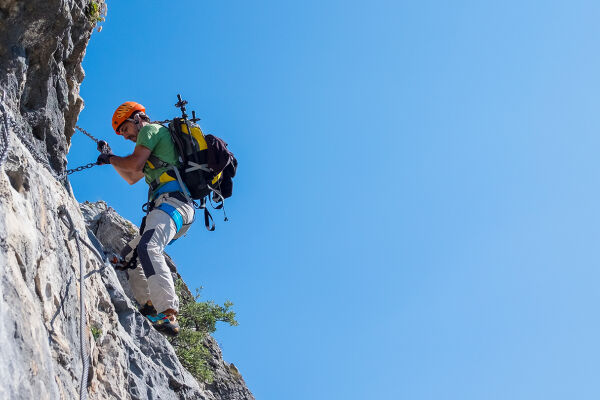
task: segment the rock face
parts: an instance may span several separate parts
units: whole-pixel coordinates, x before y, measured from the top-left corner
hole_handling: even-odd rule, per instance
[[[83,102],[79,96],[79,86],[84,77],[84,73],[81,64],[93,27],[89,11],[90,3],[100,4],[104,1],[76,0],[34,0],[30,1],[0,0],[0,76],[1,88],[5,93],[5,101],[14,112],[14,117],[21,137],[28,140],[41,154],[46,154],[51,165],[56,170],[62,170],[66,165],[66,155],[78,116],[83,106]]]
[[[209,337],[206,344],[213,358],[209,362],[215,378],[209,385],[199,386],[180,365],[166,339],[151,328],[146,319],[136,312],[132,302],[133,296],[129,289],[125,272],[120,271],[116,273],[111,267],[100,271],[121,325],[126,331],[131,333],[131,340],[125,348],[130,368],[129,385],[133,398],[146,398],[139,395],[140,391],[155,390],[159,399],[178,398],[238,399],[254,399],[234,365],[223,362],[220,349],[214,340]],[[97,239],[105,253],[117,253],[136,233],[138,228],[130,222],[124,219],[103,202],[91,203],[85,202],[80,207],[90,233],[90,239],[92,243]],[[175,265],[169,256],[165,254],[166,260],[173,272],[174,279],[178,278]],[[148,365],[147,354],[152,356],[152,365]],[[156,390],[167,387],[167,392]],[[181,397],[172,397],[174,393],[178,396],[185,394]],[[119,282],[115,282],[115,276]]]
[[[148,324],[128,295],[128,287],[122,277],[95,256],[93,251],[82,245],[79,250],[73,233],[77,231],[81,239],[89,242],[87,227],[97,236],[106,251],[117,251],[137,229],[102,203],[78,205],[66,182],[56,179],[65,166],[67,150],[76,120],[83,103],[79,96],[79,86],[84,76],[80,64],[93,27],[87,12],[92,0],[40,0],[22,1],[0,0],[0,158],[0,343],[0,399],[76,399],[83,384],[90,399],[253,399],[236,369],[223,361],[217,344],[211,338],[206,343],[214,358],[209,363],[214,370],[215,381],[208,385],[197,381],[182,367],[168,341]],[[89,357],[88,380],[82,383],[83,363],[80,356],[80,331],[79,302],[82,297],[87,310],[84,320],[83,343]],[[75,224],[72,231],[58,214],[62,205]],[[84,265],[84,295],[80,296],[80,259]]]

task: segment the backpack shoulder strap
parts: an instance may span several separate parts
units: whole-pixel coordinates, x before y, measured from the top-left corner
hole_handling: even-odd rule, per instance
[[[153,154],[150,154],[147,161],[148,161],[153,165],[153,169],[164,167],[167,167],[171,165],[163,161],[159,158]]]

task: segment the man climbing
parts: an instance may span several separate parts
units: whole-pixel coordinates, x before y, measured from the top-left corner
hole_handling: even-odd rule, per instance
[[[137,183],[143,176],[150,187],[146,208],[147,214],[142,221],[139,234],[121,250],[122,264],[131,266],[128,270],[128,279],[136,300],[141,306],[140,311],[150,319],[156,329],[170,335],[177,335],[180,329],[176,319],[180,302],[176,294],[171,272],[165,261],[163,253],[165,246],[185,233],[194,220],[194,208],[185,192],[188,189],[169,173],[178,162],[177,153],[168,129],[160,125],[151,124],[143,106],[134,102],[125,102],[117,108],[112,118],[112,126],[116,133],[137,144],[131,155],[124,157],[115,156],[106,142],[100,141],[97,149],[103,153],[97,159],[98,164],[111,164],[123,179],[130,184]],[[141,265],[137,265],[136,255]]]

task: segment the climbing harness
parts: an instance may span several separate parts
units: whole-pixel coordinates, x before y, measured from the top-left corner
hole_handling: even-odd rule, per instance
[[[180,230],[183,225],[183,217],[179,211],[176,208],[169,204],[165,203],[164,203],[160,205],[156,208],[164,212],[171,217],[176,226],[176,233],[180,231]]]

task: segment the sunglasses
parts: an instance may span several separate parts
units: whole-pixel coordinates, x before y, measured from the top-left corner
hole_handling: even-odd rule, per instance
[[[118,134],[123,135],[125,134],[127,124],[128,120],[125,120],[118,129],[117,132]]]

